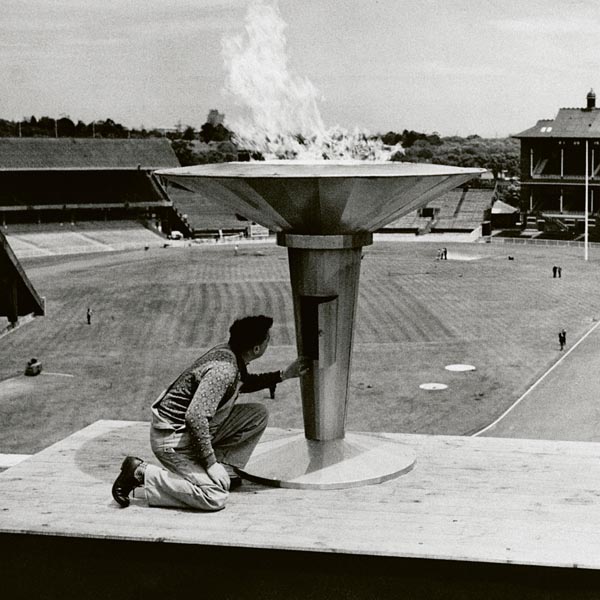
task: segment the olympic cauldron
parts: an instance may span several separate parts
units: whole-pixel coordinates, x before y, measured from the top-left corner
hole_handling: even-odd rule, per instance
[[[203,165],[157,171],[155,175],[224,204],[237,213],[276,232],[278,245],[287,247],[293,299],[298,354],[308,357],[313,363],[309,373],[300,378],[304,432],[292,432],[258,446],[244,471],[248,477],[272,485],[297,488],[342,488],[381,482],[409,471],[415,463],[415,454],[409,446],[392,441],[381,434],[345,432],[346,410],[362,248],[372,243],[372,233],[386,224],[424,205],[433,199],[481,174],[481,169],[397,162],[337,161],[308,162],[284,160]]]

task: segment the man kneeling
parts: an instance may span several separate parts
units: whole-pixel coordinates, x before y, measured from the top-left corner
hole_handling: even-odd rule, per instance
[[[241,479],[235,470],[245,466],[267,426],[268,415],[265,407],[258,403],[236,403],[239,393],[246,393],[272,387],[283,380],[299,376],[307,371],[307,361],[298,357],[285,370],[258,374],[248,374],[247,364],[263,355],[269,343],[273,318],[260,315],[236,320],[229,329],[230,335],[228,343],[215,346],[190,365],[152,405],[151,450],[166,469],[149,464],[138,458],[129,456],[122,463],[121,470],[112,487],[112,496],[121,507],[129,506],[129,495],[136,486],[144,485],[148,503],[152,506],[190,508],[208,511],[220,510],[225,506],[230,490],[240,485]]]

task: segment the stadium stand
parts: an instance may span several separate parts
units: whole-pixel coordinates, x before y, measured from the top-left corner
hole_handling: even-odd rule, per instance
[[[164,238],[135,221],[115,221],[111,222],[91,222],[60,225],[56,224],[47,224],[42,227],[38,225],[19,225],[10,227],[10,233],[7,237],[16,256],[21,259],[42,256],[65,254],[74,254],[160,247],[165,244]]]
[[[159,138],[139,139],[22,138],[0,138],[0,222],[6,228],[22,223],[76,222],[88,220],[126,220],[135,219],[156,224],[167,233],[173,229],[187,233],[188,227],[161,186],[152,175],[153,170],[180,166],[168,140]]]
[[[478,228],[486,218],[487,211],[491,208],[494,193],[494,189],[457,188],[430,202],[426,206],[407,215],[391,223],[380,231],[385,232],[399,232],[407,233],[412,232],[422,234],[432,232],[469,232]]]
[[[195,238],[212,237],[220,233],[224,235],[239,234],[249,235],[251,222],[237,215],[230,210],[207,197],[187,191],[171,183],[165,186],[166,193],[191,226]]]

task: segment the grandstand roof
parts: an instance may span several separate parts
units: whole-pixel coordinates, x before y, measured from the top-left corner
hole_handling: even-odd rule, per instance
[[[137,169],[152,170],[160,168],[181,166],[168,140],[163,138],[130,139],[60,138],[0,138],[0,171],[43,170],[106,170]]]
[[[572,138],[585,139],[600,138],[600,108],[561,108],[554,119],[543,119],[538,121],[536,125],[520,133],[512,136],[516,138]]]
[[[16,321],[18,317],[30,314],[44,315],[44,303],[33,287],[7,241],[5,236],[0,231],[0,280],[2,284],[0,288],[0,316],[5,316],[11,321]]]

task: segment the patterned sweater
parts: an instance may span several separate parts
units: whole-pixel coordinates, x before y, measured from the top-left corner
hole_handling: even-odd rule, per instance
[[[210,422],[219,408],[236,397],[238,393],[247,393],[274,386],[281,381],[280,371],[257,374],[248,373],[245,363],[230,350],[228,344],[222,344],[211,349],[199,358],[183,372],[169,387],[157,406],[158,413],[177,430],[186,427],[197,445],[200,462],[208,469],[216,460],[211,441]]]

